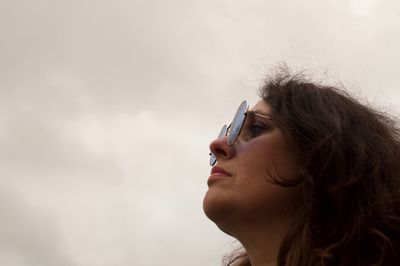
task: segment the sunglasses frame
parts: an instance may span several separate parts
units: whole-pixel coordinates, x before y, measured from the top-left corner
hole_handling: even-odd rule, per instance
[[[249,106],[246,100],[244,100],[240,105],[237,110],[233,119],[230,125],[228,126],[225,124],[222,128],[217,137],[217,139],[227,136],[227,143],[230,147],[234,144],[238,137],[243,126],[245,119]],[[211,153],[210,154],[210,165],[213,166],[216,162],[216,158],[215,154]]]
[[[227,136],[227,145],[230,146],[234,145],[243,127],[247,114],[251,113],[255,115],[266,119],[270,119],[270,115],[260,114],[252,111],[248,111],[249,107],[249,106],[246,100],[244,100],[240,105],[237,110],[233,119],[230,125],[228,126],[225,124],[221,129],[217,137],[217,139]],[[211,151],[210,156],[210,165],[213,166],[216,162],[217,160],[215,155]]]

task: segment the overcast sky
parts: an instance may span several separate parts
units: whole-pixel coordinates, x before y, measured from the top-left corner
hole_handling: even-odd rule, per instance
[[[231,119],[239,103],[246,98],[253,104],[257,101],[257,90],[263,77],[279,62],[284,61],[295,70],[306,69],[318,79],[335,84],[343,83],[355,94],[394,113],[400,113],[400,2],[396,0],[264,0],[260,1],[194,0],[120,0],[114,1],[96,0],[0,0],[0,265],[5,266],[87,266],[220,265],[222,256],[233,248],[234,240],[224,235],[202,212],[202,201],[210,169],[208,165],[208,145],[223,124]]]

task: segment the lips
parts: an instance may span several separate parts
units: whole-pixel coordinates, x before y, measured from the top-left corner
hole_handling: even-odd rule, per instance
[[[220,167],[214,166],[211,171],[211,175],[224,175],[229,176],[230,174],[224,170],[224,169]]]
[[[231,176],[233,176],[228,172],[224,170],[224,169],[220,167],[214,166],[211,171],[211,173],[207,181],[208,186],[210,187],[213,183],[218,182],[222,180],[226,179]]]

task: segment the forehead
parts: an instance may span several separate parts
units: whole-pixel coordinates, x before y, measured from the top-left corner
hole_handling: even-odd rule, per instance
[[[272,110],[271,111],[271,106],[263,100],[259,100],[256,104],[249,109],[251,111],[253,111],[257,113],[268,114],[270,114]]]

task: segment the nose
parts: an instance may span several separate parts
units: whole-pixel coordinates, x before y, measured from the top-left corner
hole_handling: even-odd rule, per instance
[[[234,155],[234,150],[233,146],[229,146],[227,143],[227,138],[225,135],[224,137],[218,138],[212,141],[209,146],[210,150],[214,156],[215,156],[217,161],[221,160],[225,160],[233,157]]]

